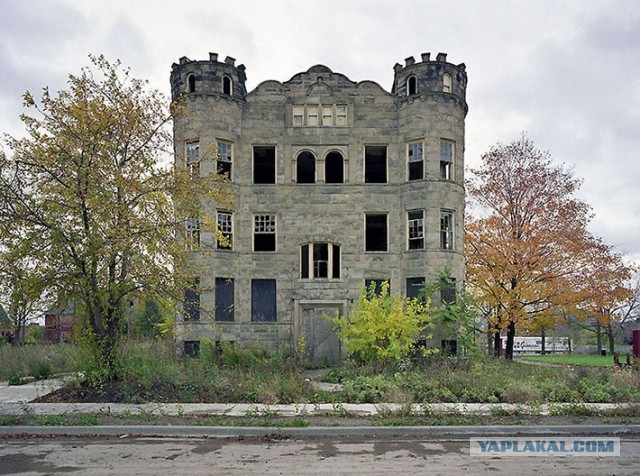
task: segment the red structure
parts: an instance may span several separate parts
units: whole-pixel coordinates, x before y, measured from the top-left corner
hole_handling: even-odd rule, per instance
[[[62,311],[50,311],[45,316],[45,341],[48,343],[52,343],[71,342],[73,339],[73,314],[66,312],[66,309]]]

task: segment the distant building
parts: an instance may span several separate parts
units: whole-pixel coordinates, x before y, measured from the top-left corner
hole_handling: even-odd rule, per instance
[[[73,318],[75,314],[75,310],[73,305],[69,304],[64,309],[50,310],[45,313],[45,342],[50,343],[56,343],[69,342],[73,341]]]
[[[197,216],[186,225],[187,245],[192,248],[192,258],[203,270],[193,289],[187,292],[185,318],[178,323],[177,337],[188,354],[197,352],[202,337],[270,347],[305,343],[305,357],[312,363],[331,362],[340,358],[340,343],[322,314],[347,313],[366,283],[389,280],[392,293],[415,296],[423,282],[448,265],[458,284],[464,280],[463,232],[464,202],[464,153],[467,77],[464,64],[451,64],[442,52],[433,59],[426,52],[417,63],[412,56],[394,67],[394,80],[390,93],[373,81],[355,82],[323,65],[314,66],[283,83],[269,79],[248,93],[245,88],[245,67],[228,56],[222,63],[214,52],[206,61],[192,61],[184,56],[171,70],[172,99],[187,96],[188,113],[174,122],[175,162],[195,174],[219,173],[228,175],[236,198],[231,210],[213,204],[210,210],[226,240],[201,231]]]

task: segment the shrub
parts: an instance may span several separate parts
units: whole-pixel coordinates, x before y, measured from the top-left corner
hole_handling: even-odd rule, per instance
[[[332,317],[324,315],[324,317],[334,323],[337,329],[338,335],[343,343],[348,354],[357,357],[366,363],[378,362],[382,363],[399,362],[413,350],[418,339],[428,337],[422,334],[429,327],[431,319],[428,313],[429,306],[418,299],[412,299],[390,295],[388,280],[382,283],[379,295],[376,292],[376,286],[373,282],[368,289],[363,288],[362,293],[349,317],[339,316]]]

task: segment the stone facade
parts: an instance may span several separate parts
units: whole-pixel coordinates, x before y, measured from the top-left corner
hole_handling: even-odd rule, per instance
[[[464,64],[452,65],[441,52],[434,61],[425,53],[418,63],[412,57],[394,66],[394,82],[390,93],[373,81],[356,82],[319,64],[283,83],[271,80],[260,83],[251,93],[245,90],[245,66],[236,66],[233,57],[221,62],[213,52],[206,62],[183,58],[171,68],[172,99],[188,95],[188,113],[176,122],[174,132],[177,165],[198,161],[197,173],[206,174],[216,170],[229,174],[234,194],[233,210],[210,210],[230,239],[230,247],[204,231],[192,255],[202,270],[197,300],[200,313],[178,323],[178,339],[192,349],[201,338],[272,347],[282,344],[290,349],[304,341],[307,359],[313,362],[334,361],[340,353],[339,344],[321,313],[348,313],[366,280],[389,280],[391,293],[411,293],[410,285],[431,277],[447,265],[459,284],[464,280],[463,232],[464,200],[464,142],[467,78]]]

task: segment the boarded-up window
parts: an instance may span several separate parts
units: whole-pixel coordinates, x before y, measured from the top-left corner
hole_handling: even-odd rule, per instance
[[[411,278],[407,278],[406,283],[406,298],[416,298],[420,297],[424,300],[425,298],[424,293],[421,292],[424,286],[425,282],[425,277],[413,277]]]
[[[365,251],[387,251],[387,214],[366,214],[365,221]]]
[[[347,124],[347,112],[348,110],[346,105],[337,105],[336,108],[336,126],[346,126]]]
[[[216,278],[215,283],[215,321],[234,321],[234,280],[231,278]]]
[[[387,168],[386,164],[387,146],[365,146],[365,183],[387,183]]]
[[[296,126],[301,126],[303,125],[304,117],[304,106],[302,105],[294,105],[292,108],[293,121],[293,125]]]
[[[276,169],[275,162],[275,146],[254,146],[253,151],[253,180],[255,184],[271,184],[275,183],[275,173]]]
[[[315,169],[315,156],[311,153],[306,151],[300,153],[297,158],[296,167],[297,172],[296,177],[297,183],[306,184],[315,183],[316,174]]]
[[[322,125],[325,126],[333,126],[333,106],[331,105],[325,105],[323,106],[322,107]]]
[[[195,277],[192,282],[191,285],[186,288],[184,292],[184,319],[187,321],[196,321],[200,319],[200,277]]]
[[[252,322],[276,322],[276,280],[266,279],[255,279],[251,281],[252,289],[251,299],[252,313]]]
[[[338,152],[331,152],[326,156],[325,161],[325,183],[343,183],[344,179],[344,162],[342,154]]]
[[[318,106],[316,105],[307,105],[307,126],[317,126],[319,125],[318,116]]]

